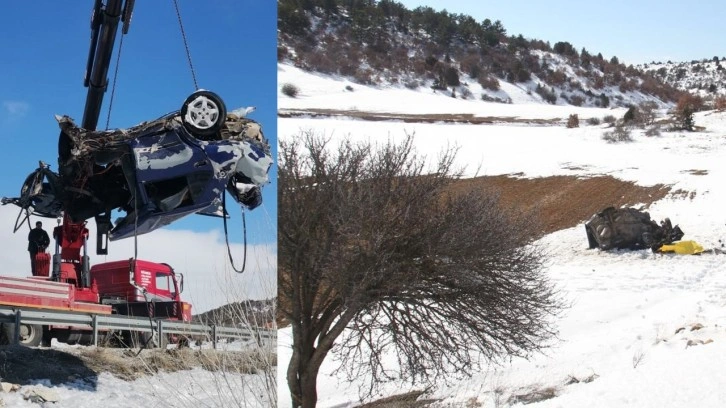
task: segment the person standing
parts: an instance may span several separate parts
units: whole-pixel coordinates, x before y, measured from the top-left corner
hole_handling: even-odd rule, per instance
[[[35,275],[35,257],[37,253],[41,252],[45,252],[45,250],[48,246],[50,242],[48,234],[42,228],[42,224],[41,220],[36,222],[36,227],[31,230],[28,235],[28,250],[30,255],[31,265],[31,272],[34,277]]]

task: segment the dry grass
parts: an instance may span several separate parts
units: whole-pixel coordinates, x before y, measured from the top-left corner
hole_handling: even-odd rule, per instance
[[[82,348],[78,353],[81,360],[92,370],[96,372],[106,371],[121,379],[132,380],[159,372],[175,372],[200,367],[209,371],[230,371],[243,374],[253,374],[264,366],[260,350],[238,351],[194,350],[188,348],[163,350],[157,349],[142,349],[141,353],[131,350],[100,348]]]
[[[139,352],[127,349],[98,348],[38,349],[15,346],[0,347],[0,376],[3,380],[20,384],[26,384],[39,378],[49,378],[53,384],[60,384],[78,379],[86,379],[93,382],[100,372],[108,372],[121,379],[129,381],[160,372],[175,372],[200,367],[212,372],[220,371],[247,374],[257,373],[267,368],[270,363],[265,350],[255,349],[240,351],[195,350],[187,348],[162,350],[158,349],[144,349]],[[275,355],[271,364],[276,365]]]

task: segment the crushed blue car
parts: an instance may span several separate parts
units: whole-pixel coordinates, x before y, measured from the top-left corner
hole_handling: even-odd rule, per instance
[[[104,131],[91,131],[78,127],[69,116],[56,116],[61,130],[57,173],[44,163],[26,178],[19,197],[2,199],[3,204],[15,204],[35,215],[46,217],[59,217],[64,209],[74,223],[95,217],[99,230],[105,230],[112,241],[153,231],[189,214],[224,216],[223,199],[225,190],[239,203],[251,211],[262,203],[261,188],[269,182],[268,173],[273,161],[268,140],[263,136],[261,124],[235,112],[227,113],[224,101],[213,92],[201,90],[192,94],[182,105],[181,109],[157,119],[130,128]],[[111,225],[110,217],[113,210],[125,213]]]

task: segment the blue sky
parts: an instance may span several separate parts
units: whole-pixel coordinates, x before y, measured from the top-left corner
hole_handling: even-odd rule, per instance
[[[81,122],[87,89],[82,86],[90,41],[90,17],[94,0],[65,1],[37,0],[30,2],[13,2],[4,6],[0,18],[0,138],[3,144],[4,159],[0,164],[0,196],[17,196],[23,180],[43,160],[57,170],[57,143],[59,130],[53,114],[66,114]],[[256,106],[257,110],[248,117],[260,122],[276,154],[276,3],[272,1],[248,0],[226,1],[216,0],[202,1],[180,0],[179,5],[199,86],[217,93],[225,100],[228,110],[244,106]],[[185,98],[195,90],[172,0],[136,1],[130,32],[125,37],[109,128],[126,128],[179,109]],[[249,243],[276,243],[276,169],[272,168],[273,183],[263,189],[263,206],[246,214]],[[166,228],[200,231],[222,229],[222,219],[191,215]],[[231,202],[230,239],[237,242],[242,240],[240,208],[228,197]],[[109,85],[97,128],[105,128],[111,89]],[[119,34],[112,60],[114,64],[120,38]],[[109,72],[109,81],[113,80],[113,64]],[[0,226],[11,230],[12,225]]]
[[[613,0],[605,2],[568,0],[533,1],[529,0],[404,0],[398,1],[410,9],[424,5],[439,10],[470,15],[480,22],[486,18],[493,21],[500,20],[510,36],[521,34],[526,38],[534,38],[554,43],[567,40],[579,50],[583,48],[594,54],[600,53],[608,59],[615,55],[623,63],[634,64],[672,60],[681,61],[726,56],[723,46],[725,31],[723,18],[726,14],[726,1],[712,0],[695,2],[642,0]]]

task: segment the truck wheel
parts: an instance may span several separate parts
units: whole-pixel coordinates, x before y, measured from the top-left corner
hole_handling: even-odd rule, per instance
[[[41,325],[20,324],[19,340],[19,344],[28,347],[36,347],[40,345],[43,337],[43,329]],[[15,337],[15,324],[9,324],[7,323],[2,325],[2,330],[4,338],[8,344],[12,344]]]
[[[219,96],[209,91],[201,90],[195,92],[188,97],[183,104],[181,110],[182,121],[185,128],[195,137],[205,140],[218,133],[225,121],[227,113],[225,104]]]

